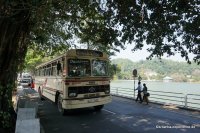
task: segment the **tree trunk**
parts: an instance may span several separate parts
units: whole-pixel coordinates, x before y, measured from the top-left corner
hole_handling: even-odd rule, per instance
[[[7,129],[14,129],[12,128],[16,126],[14,125],[10,125],[13,124],[13,115],[12,111],[13,113],[12,98],[12,91],[14,88],[18,70],[18,67],[23,63],[27,49],[27,43],[24,43],[28,33],[29,33],[29,14],[27,10],[26,11],[22,11],[12,16],[0,16],[0,132],[2,128]]]

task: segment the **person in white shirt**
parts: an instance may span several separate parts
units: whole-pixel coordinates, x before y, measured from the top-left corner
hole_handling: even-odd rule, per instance
[[[143,101],[141,94],[142,92],[142,87],[141,82],[138,82],[138,87],[135,89],[139,91],[138,92],[137,97],[135,101],[137,102],[138,100],[139,97],[140,103],[144,102]]]

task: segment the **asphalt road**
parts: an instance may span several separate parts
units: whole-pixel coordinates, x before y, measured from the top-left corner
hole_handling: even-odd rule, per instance
[[[45,133],[141,133],[145,132],[152,133],[200,133],[200,112],[182,110],[175,108],[163,108],[163,106],[157,105],[150,103],[150,105],[141,104],[131,100],[117,97],[113,97],[112,103],[105,105],[101,112],[95,112],[93,108],[81,109],[74,110],[67,114],[68,115],[63,116],[59,113],[55,104],[48,100],[45,100],[40,103],[39,110],[39,115],[41,124]]]

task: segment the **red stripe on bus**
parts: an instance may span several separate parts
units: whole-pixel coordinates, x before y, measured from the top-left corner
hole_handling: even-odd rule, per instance
[[[99,80],[94,80],[96,79],[92,80],[82,80],[76,79],[78,80],[65,80],[65,82],[84,82],[97,81],[110,81],[105,79]]]

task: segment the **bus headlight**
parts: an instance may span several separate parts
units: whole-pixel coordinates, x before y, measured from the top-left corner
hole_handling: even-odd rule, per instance
[[[77,95],[77,93],[73,92],[71,92],[67,95],[70,97],[76,97]]]
[[[104,88],[105,95],[106,94],[110,94],[110,86],[109,85],[105,85]]]
[[[76,87],[69,87],[68,90],[68,97],[77,97],[78,93],[78,88]]]
[[[110,90],[108,89],[106,89],[105,92],[105,94],[110,94]]]

